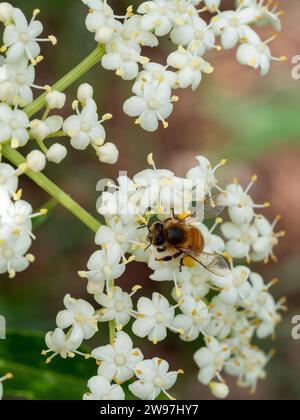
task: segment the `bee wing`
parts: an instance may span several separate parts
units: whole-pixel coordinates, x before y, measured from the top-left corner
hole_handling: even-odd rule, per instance
[[[199,253],[187,248],[179,248],[181,252],[190,257],[201,265],[209,271],[214,274],[221,277],[227,277],[231,275],[231,271],[227,262],[224,257],[218,254],[214,253],[199,252]]]
[[[191,216],[189,220],[190,223],[202,221],[206,219],[215,218],[216,218],[222,214],[226,206],[226,205],[222,203],[221,199],[224,195],[224,193],[220,192],[217,193],[205,199],[201,204],[197,204],[194,216]]]

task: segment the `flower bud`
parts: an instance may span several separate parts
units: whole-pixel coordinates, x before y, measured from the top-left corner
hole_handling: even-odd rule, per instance
[[[114,34],[114,32],[113,28],[103,26],[98,29],[95,35],[95,40],[99,43],[105,44],[109,42]]]
[[[10,21],[12,17],[13,9],[14,9],[12,5],[6,2],[1,2],[0,5],[0,21],[4,23]]]
[[[46,102],[50,110],[51,109],[61,109],[64,107],[66,100],[66,96],[65,94],[58,91],[52,91],[46,94]]]
[[[30,123],[31,130],[30,131],[30,132],[33,138],[42,141],[50,134],[50,130],[47,124],[43,121],[36,119]]]
[[[113,143],[107,142],[102,146],[98,149],[98,153],[100,161],[104,163],[111,164],[115,164],[117,161],[119,156],[119,152],[117,148]]]
[[[209,385],[209,387],[212,393],[215,397],[220,399],[224,399],[228,397],[230,391],[228,386],[224,383],[211,382]]]
[[[13,84],[9,81],[5,81],[1,83],[0,84],[0,101],[12,103],[15,93],[15,89]]]
[[[49,148],[49,149],[46,155],[48,161],[58,164],[61,163],[62,159],[63,161],[67,155],[67,150],[65,147],[58,143],[54,144]]]
[[[82,103],[86,103],[88,99],[92,99],[93,97],[93,87],[87,83],[83,83],[85,84],[81,84],[78,89],[77,96],[78,100]]]
[[[34,150],[28,154],[26,160],[27,158],[27,167],[34,172],[39,172],[43,170],[45,168],[46,164],[46,158],[44,154],[40,151],[38,150]]]

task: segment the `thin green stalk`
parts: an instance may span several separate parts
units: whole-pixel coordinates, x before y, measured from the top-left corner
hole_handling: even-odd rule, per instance
[[[66,75],[51,87],[53,90],[57,90],[62,92],[65,90],[95,65],[99,63],[105,53],[105,49],[103,45],[98,45],[96,49],[89,55],[78,65]],[[46,104],[46,100],[45,100],[47,92],[45,92],[23,110],[31,117],[40,111]]]
[[[84,209],[67,194],[62,190],[41,172],[35,172],[28,170],[25,174],[30,178],[39,186],[45,191],[73,214],[89,228],[94,232],[97,232],[101,224],[90,214]],[[2,149],[3,156],[15,165],[18,166],[26,162],[26,159],[17,151],[13,149],[8,145],[4,145]]]
[[[111,320],[113,321],[109,321],[109,340],[111,345],[115,342],[116,334],[116,324],[115,320]],[[109,290],[111,290],[113,289],[115,285],[114,280],[109,280],[108,284]]]

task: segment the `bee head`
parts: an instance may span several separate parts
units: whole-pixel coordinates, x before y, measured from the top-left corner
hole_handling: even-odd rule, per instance
[[[148,236],[147,237],[148,242],[155,246],[160,246],[164,244],[165,243],[164,226],[163,224],[159,222],[156,222],[150,227]]]

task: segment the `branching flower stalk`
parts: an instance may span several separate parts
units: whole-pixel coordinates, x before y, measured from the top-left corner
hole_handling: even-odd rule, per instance
[[[97,203],[97,210],[105,221],[103,225],[42,173],[47,163],[60,164],[68,153],[67,146],[47,140],[69,138],[72,148],[83,150],[91,146],[101,163],[116,164],[119,154],[116,144],[107,141],[103,124],[113,116],[109,113],[99,114],[92,86],[83,82],[78,88],[71,115],[65,119],[52,113],[63,108],[67,99],[64,91],[100,61],[103,68],[113,71],[124,80],[133,80],[133,96],[124,103],[124,112],[146,131],[157,131],[160,121],[166,129],[168,120],[179,97],[172,92],[191,87],[194,91],[201,83],[203,75],[212,73],[214,67],[202,57],[211,50],[237,48],[237,61],[267,74],[272,61],[284,61],[285,57],[275,58],[268,45],[275,37],[262,41],[254,28],[259,23],[272,25],[277,32],[281,29],[280,17],[282,13],[270,2],[262,0],[237,0],[235,10],[223,11],[221,0],[155,0],[141,3],[136,14],[130,5],[123,16],[117,16],[106,0],[81,0],[89,8],[85,27],[94,34],[97,47],[87,58],[51,87],[35,85],[35,70],[42,59],[40,44],[45,41],[56,45],[56,36],[40,37],[44,26],[36,19],[40,11],[36,9],[29,23],[22,11],[5,2],[0,4],[0,21],[5,24],[0,71],[0,153],[17,168],[0,161],[0,274],[7,273],[11,279],[35,261],[29,251],[34,237],[32,220],[46,214],[49,205],[35,213],[18,188],[19,175],[26,175],[93,232],[98,249],[90,256],[86,269],[78,272],[79,276],[87,281],[87,290],[98,305],[96,309],[89,302],[66,295],[63,309],[57,313],[55,330],[46,333],[46,364],[59,355],[63,358],[79,356],[93,357],[99,366],[97,374],[88,381],[89,392],[82,397],[87,400],[125,399],[125,384],[135,397],[146,400],[154,400],[161,394],[174,400],[169,391],[183,370],[170,371],[168,362],[158,357],[145,359],[140,349],[134,347],[132,335],[147,339],[155,345],[173,332],[182,341],[199,341],[200,348],[194,355],[195,364],[199,367],[198,381],[209,387],[213,395],[224,399],[230,393],[223,374],[237,377],[239,385],[255,392],[259,380],[265,377],[265,368],[274,352],[267,354],[253,344],[254,337],[263,339],[274,335],[285,306],[283,298],[276,303],[269,290],[278,280],[266,281],[249,267],[252,261],[276,261],[274,249],[285,232],[276,230],[280,215],[271,223],[260,213],[269,203],[256,204],[249,193],[258,179],[255,174],[245,188],[235,179],[227,186],[220,186],[215,172],[227,162],[224,158],[215,167],[203,156],[197,156],[197,165],[189,170],[183,179],[167,169],[158,169],[151,153],[146,160],[150,166],[130,179],[123,175],[103,189]],[[172,287],[168,298],[155,291],[150,299],[142,295],[135,303],[133,297],[142,287],[136,284],[129,293],[115,284],[132,261],[147,265],[153,271],[147,281],[168,282]],[[166,227],[172,218],[176,225],[198,232],[202,248],[170,247],[166,245]],[[143,46],[157,47],[161,38],[167,36],[177,48],[168,55],[165,66],[152,62],[142,54]],[[79,351],[81,344],[95,335],[101,323],[108,323],[109,345],[96,348],[88,356]],[[202,189],[201,203],[210,203],[211,225],[206,222],[206,213],[194,221],[192,203],[199,194],[200,185]],[[25,157],[18,151],[29,142],[37,147]],[[208,23],[201,16],[206,10],[213,15]],[[45,92],[33,101],[33,88]],[[0,379],[0,399],[2,395],[2,381],[10,375]],[[133,317],[132,332],[126,328]],[[218,213],[221,208],[227,221]],[[41,112],[42,117],[31,119]]]

